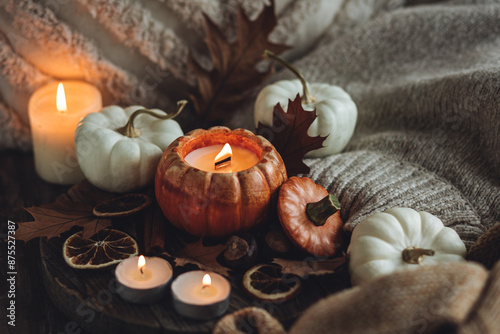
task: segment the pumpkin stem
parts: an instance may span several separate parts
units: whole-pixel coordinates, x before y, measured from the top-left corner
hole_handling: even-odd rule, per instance
[[[306,213],[310,221],[314,223],[317,226],[323,226],[326,222],[329,217],[335,213],[340,210],[340,204],[337,198],[333,195],[329,194],[321,200],[317,202],[311,203],[306,204]]]
[[[403,260],[407,263],[412,264],[420,264],[423,259],[424,255],[430,256],[434,256],[435,252],[434,250],[430,249],[424,249],[416,247],[409,247],[405,249],[404,249],[402,253]]]
[[[286,68],[290,70],[300,81],[303,87],[303,94],[301,99],[304,104],[308,104],[312,103],[317,99],[308,91],[307,83],[304,77],[296,67],[282,58],[278,56],[269,50],[265,50],[263,54],[264,58],[269,58],[277,62],[282,65]]]
[[[134,121],[136,117],[142,114],[146,114],[157,118],[162,120],[171,119],[175,117],[180,114],[180,113],[184,108],[187,103],[187,100],[181,100],[177,102],[177,109],[175,113],[161,115],[151,110],[147,109],[139,109],[133,112],[130,116],[128,121],[126,125],[122,127],[117,129],[116,131],[125,136],[132,138],[138,138],[141,134],[140,130],[134,127]]]

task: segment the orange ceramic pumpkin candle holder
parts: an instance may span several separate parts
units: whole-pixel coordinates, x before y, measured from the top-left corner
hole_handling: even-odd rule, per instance
[[[157,201],[167,219],[175,226],[186,231],[192,235],[200,237],[218,237],[227,236],[242,230],[248,230],[262,222],[276,202],[280,185],[288,178],[282,158],[269,141],[244,129],[231,130],[225,127],[214,127],[207,130],[197,129],[177,139],[167,148],[159,162],[155,178],[155,189]],[[227,143],[238,150],[251,151],[242,159],[247,159],[253,152],[257,157],[255,164],[245,169],[228,172],[207,171],[193,166],[186,162],[185,157],[193,151],[216,145],[223,145]]]

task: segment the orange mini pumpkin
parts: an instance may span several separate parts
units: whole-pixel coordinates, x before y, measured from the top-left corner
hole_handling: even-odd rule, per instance
[[[197,129],[175,140],[165,151],[158,165],[155,178],[155,190],[158,203],[167,219],[175,226],[195,236],[202,237],[206,236],[217,237],[227,236],[242,230],[247,230],[262,222],[276,202],[280,186],[288,177],[281,157],[271,143],[264,138],[244,129],[237,129],[233,131],[226,127],[214,127],[207,130]],[[228,143],[232,146],[240,146],[252,151],[258,156],[258,163],[248,169],[229,173],[217,173],[201,170],[188,164],[183,158],[194,150],[205,146]]]
[[[288,237],[300,248],[311,254],[322,257],[335,255],[337,251],[341,248],[343,239],[342,234],[343,221],[340,216],[340,204],[335,196],[329,194],[327,190],[310,179],[306,177],[292,177],[281,186],[278,202],[278,211],[279,219],[284,230]]]

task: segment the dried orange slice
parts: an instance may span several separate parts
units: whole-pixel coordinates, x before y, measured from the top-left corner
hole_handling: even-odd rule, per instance
[[[130,215],[135,213],[143,209],[148,206],[151,202],[150,198],[146,195],[142,194],[126,194],[98,204],[93,208],[93,214],[98,217],[105,217],[109,218],[114,217],[122,217]]]
[[[274,301],[276,302],[285,301],[295,297],[300,290],[301,283],[300,279],[297,275],[289,274],[283,274],[279,265],[260,264],[253,267],[244,274],[243,281],[243,285],[246,291],[254,297],[260,300],[267,301]]]
[[[138,246],[136,242],[132,237],[125,233],[114,229],[103,229],[88,239],[82,238],[82,232],[75,233],[66,240],[63,245],[63,256],[67,264],[73,268],[82,269],[95,269],[110,266],[130,257],[134,256],[138,254]]]

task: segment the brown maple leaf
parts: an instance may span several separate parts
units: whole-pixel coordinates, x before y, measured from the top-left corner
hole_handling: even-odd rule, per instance
[[[282,273],[287,274],[294,274],[300,276],[301,278],[305,278],[309,276],[321,275],[334,273],[336,270],[338,268],[346,262],[345,257],[339,257],[334,259],[314,260],[316,259],[298,261],[296,260],[290,260],[279,258],[274,258],[273,263],[280,265],[282,268]]]
[[[55,237],[75,226],[83,227],[83,238],[88,238],[103,229],[111,225],[111,220],[93,216],[93,207],[96,202],[115,195],[97,190],[85,181],[75,185],[69,189],[68,194],[64,194],[58,197],[55,202],[34,207],[24,208],[33,216],[34,221],[18,223],[19,228],[16,232],[16,239],[27,241],[37,237],[46,237],[50,238]]]
[[[237,37],[235,41],[229,43],[217,25],[208,16],[204,15],[206,36],[205,42],[209,51],[213,66],[212,70],[207,70],[198,64],[189,53],[188,65],[193,71],[196,77],[198,85],[198,92],[190,97],[198,114],[208,121],[221,119],[245,98],[250,89],[262,83],[273,71],[272,63],[264,72],[257,71],[256,66],[261,61],[264,50],[269,50],[279,54],[286,50],[287,46],[273,43],[268,40],[269,35],[277,24],[277,20],[274,10],[274,1],[271,1],[271,5],[265,7],[258,17],[253,22],[248,18],[241,7],[238,8],[237,21]]]
[[[176,254],[175,263],[178,266],[183,266],[187,264],[196,264],[200,269],[208,271],[213,271],[225,276],[229,276],[229,269],[221,265],[216,258],[226,247],[223,243],[215,246],[204,246],[201,238],[198,242],[188,244]]]
[[[274,146],[280,154],[285,164],[289,176],[309,173],[310,169],[303,161],[305,154],[313,150],[318,149],[323,147],[323,143],[327,137],[318,136],[314,137],[310,137],[307,133],[310,126],[316,118],[316,110],[310,111],[303,110],[300,94],[297,94],[295,100],[289,100],[287,111],[286,113],[278,102],[273,111],[273,125],[269,126],[259,122],[257,129],[257,134],[261,135],[268,139]]]

